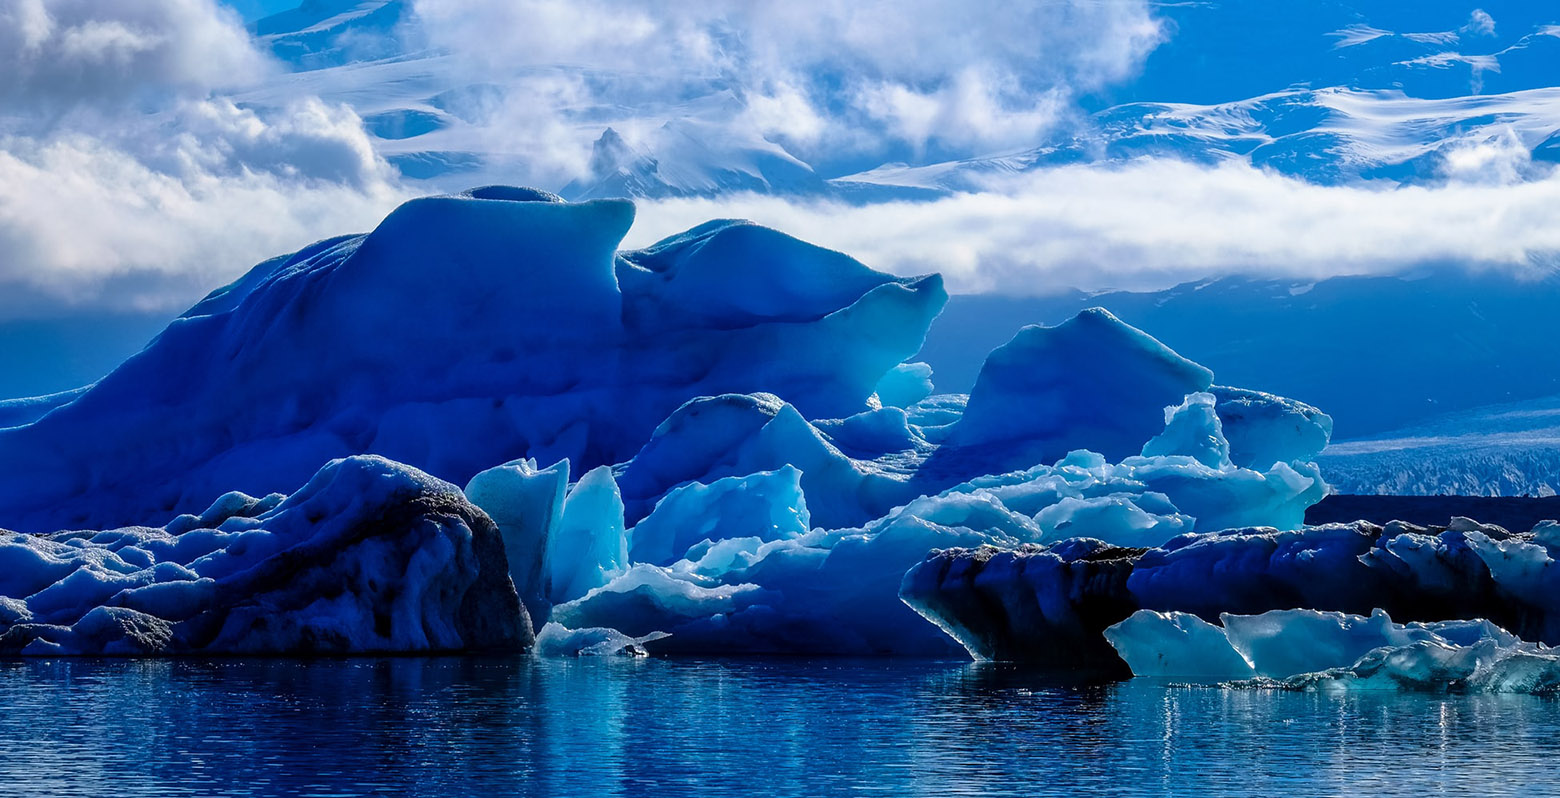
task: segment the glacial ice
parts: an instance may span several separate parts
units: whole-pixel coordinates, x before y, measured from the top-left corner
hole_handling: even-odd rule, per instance
[[[840,254],[746,222],[714,221],[635,253],[615,251],[635,214],[628,201],[558,202],[534,192],[494,188],[408,201],[367,234],[330,239],[264,263],[193,307],[139,353],[89,389],[27,423],[0,429],[0,525],[31,532],[144,523],[202,509],[231,489],[259,495],[291,489],[332,458],[372,452],[462,485],[481,470],[525,456],[552,463],[567,458],[575,474],[630,459],[671,412],[690,399],[732,392],[774,392],[811,418],[843,417],[864,410],[883,375],[916,351],[946,296],[939,278],[893,279]]]
[[[519,650],[532,644],[530,622],[508,577],[503,542],[495,525],[453,486],[381,457],[363,456],[330,462],[292,496],[255,498],[229,492],[199,516],[181,516],[164,528],[134,527],[97,532],[64,532],[47,535],[0,533],[0,654],[50,655],[289,654]]]
[[[1407,621],[1488,621],[1530,642],[1560,644],[1560,612],[1553,563],[1560,551],[1554,525],[1546,524],[1524,534],[1457,518],[1448,528],[1425,528],[1397,522],[1382,527],[1363,522],[1282,531],[1258,528],[1180,536],[1154,548],[1124,548],[1095,541],[1088,547],[1075,540],[1051,547],[985,548],[934,552],[906,574],[901,590],[906,602],[955,636],[974,656],[993,659],[1066,660],[1053,650],[1056,640],[1081,639],[1079,661],[1096,661],[1102,654],[1089,637],[1141,610],[1185,613],[1212,622],[1225,614],[1246,615],[1301,609],[1369,616],[1378,610]],[[1331,654],[1316,669],[1350,664]],[[1243,626],[1231,634],[1245,635],[1253,629]],[[1180,621],[1182,634],[1196,634]]]
[[[504,544],[509,573],[519,596],[534,624],[540,624],[548,617],[551,607],[550,573],[547,569],[548,542],[556,535],[553,531],[562,514],[569,476],[568,461],[561,461],[546,469],[538,469],[535,459],[524,459],[486,470],[474,476],[464,491],[468,499],[488,515],[498,528]]]
[[[663,633],[653,633],[637,638],[633,638],[612,629],[598,627],[578,630],[571,630],[556,623],[550,622],[544,625],[536,637],[536,650],[539,655],[547,657],[618,656],[649,656],[645,645],[668,636]]]
[[[1093,309],[1058,327],[1025,327],[986,361],[971,396],[936,395],[929,367],[909,362],[944,297],[938,278],[891,279],[848,258],[747,222],[713,221],[636,252],[613,252],[633,214],[627,202],[565,203],[533,190],[492,187],[405,204],[369,235],[332,239],[264,264],[203,301],[107,379],[27,423],[0,431],[0,522],[27,530],[177,517],[164,528],[73,534],[92,552],[124,538],[135,585],[80,562],[51,570],[24,553],[63,532],[0,549],[0,572],[28,574],[29,584],[0,582],[0,616],[18,650],[103,651],[110,626],[148,652],[437,650],[502,646],[459,625],[445,594],[467,583],[445,575],[426,529],[468,530],[484,553],[478,582],[507,594],[517,640],[563,654],[626,652],[653,640],[658,653],[951,654],[959,650],[1123,671],[1100,631],[1144,606],[1142,580],[1159,550],[1191,550],[1197,533],[1260,525],[1293,531],[1327,488],[1312,459],[1327,439],[1331,420],[1313,408],[1266,394],[1213,386],[1213,374],[1108,313]],[[365,513],[381,512],[375,535],[421,535],[361,566],[359,548],[311,548],[331,564],[283,592],[316,597],[312,614],[261,629],[259,604],[226,605],[203,596],[270,562],[293,563],[271,525],[350,527]],[[329,460],[325,473],[383,472],[439,497],[440,521],[383,515],[371,484],[351,512],[331,505],[303,518],[280,492]],[[198,635],[190,618],[211,605],[250,624],[218,642]],[[449,585],[433,609],[387,611],[434,585]],[[1004,606],[1009,630],[964,617]],[[1513,575],[1535,555],[1495,546]],[[928,571],[930,551],[958,566],[965,577]],[[330,569],[347,569],[347,589],[327,592]],[[966,576],[1001,596],[960,594]],[[161,554],[159,548],[207,547],[186,557]],[[225,538],[254,526],[270,536]]]
[[[1560,689],[1560,654],[1540,644],[1528,643],[1485,620],[1398,624],[1379,609],[1366,616],[1308,610],[1276,610],[1257,615],[1222,614],[1216,626],[1188,613],[1140,610],[1103,633],[1136,675],[1212,684],[1232,682],[1239,686],[1270,686],[1288,689],[1400,689],[1434,691],[1549,693]]]
[[[885,374],[880,380],[874,390],[880,404],[885,407],[908,408],[932,395],[935,389],[932,378],[933,372],[930,366],[924,363],[916,362],[899,364]]]
[[[1123,323],[1103,309],[1085,310],[1069,321],[1052,328],[1029,326],[989,355],[971,391],[968,406],[950,436],[949,444],[980,449],[992,460],[986,474],[1055,461],[1074,449],[1088,449],[1115,460],[1139,452],[1145,441],[1162,431],[1165,407],[1179,404],[1187,394],[1206,390],[1212,383],[1212,372],[1181,357],[1150,336]]]
[[[565,499],[560,519],[549,528],[545,554],[550,602],[556,605],[577,597],[605,584],[628,566],[627,538],[624,526],[622,500],[609,468],[601,466],[585,474],[572,488]]]
[[[669,565],[684,558],[692,547],[702,542],[754,538],[762,542],[799,537],[809,532],[810,519],[800,481],[801,473],[795,466],[787,465],[774,471],[759,472],[743,477],[725,477],[707,485],[693,481],[670,491],[657,503],[654,510],[634,527],[629,553],[633,561],[658,565]]]

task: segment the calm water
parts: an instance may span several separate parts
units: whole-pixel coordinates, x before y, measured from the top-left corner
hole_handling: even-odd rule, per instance
[[[955,663],[762,660],[701,661],[623,660],[551,661],[450,658],[303,662],[0,662],[0,795],[322,795],[889,795],[1536,795],[1560,793],[1560,701],[1527,697],[1344,696],[1172,688],[1136,682],[1094,687],[1061,684],[1008,668]]]

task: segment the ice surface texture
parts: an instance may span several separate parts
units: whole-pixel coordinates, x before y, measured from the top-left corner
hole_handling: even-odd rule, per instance
[[[1297,689],[1400,689],[1430,691],[1552,693],[1560,689],[1560,654],[1539,644],[1527,643],[1485,620],[1398,624],[1379,609],[1368,617],[1310,610],[1277,610],[1257,615],[1222,615],[1217,626],[1188,613],[1141,611],[1105,630],[1105,635],[1136,675],[1169,678],[1177,681]]]
[[[368,235],[331,239],[264,263],[195,306],[142,351],[94,386],[28,423],[0,430],[0,526],[31,532],[155,522],[179,512],[199,511],[230,489],[257,495],[293,489],[330,458],[376,453],[462,485],[482,469],[526,456],[550,463],[567,457],[576,474],[630,458],[668,414],[691,398],[733,392],[774,391],[811,418],[847,416],[862,410],[885,372],[915,353],[946,297],[939,278],[895,279],[836,253],[747,222],[714,221],[635,253],[615,251],[635,214],[628,201],[556,202],[538,192],[498,187],[406,202]]]
[[[69,532],[46,535],[0,533],[0,654],[43,655],[298,654],[520,650],[532,644],[532,629],[509,579],[503,543],[494,524],[451,485],[382,458],[364,456],[330,462],[292,496],[271,495],[259,500],[239,493],[226,494],[200,516],[184,515],[162,528],[135,527],[99,532]]]
[[[1314,467],[1300,459],[1320,448],[1296,424],[1320,425],[1327,417],[1263,394],[1242,394],[1246,413],[1232,416],[1232,425],[1245,432],[1247,462],[1269,461],[1265,472],[1234,466],[1214,393],[1175,393],[1207,384],[1208,375],[1108,314],[1096,312],[1059,328],[1027,328],[993,369],[983,409],[944,397],[927,407],[880,407],[843,419],[809,421],[796,407],[769,393],[694,399],[673,413],[633,459],[615,468],[617,494],[601,493],[599,524],[577,535],[580,548],[612,549],[621,524],[629,527],[629,566],[612,572],[601,557],[563,557],[549,545],[544,571],[558,577],[582,569],[594,584],[550,585],[551,620],[567,628],[607,627],[633,637],[668,631],[654,650],[675,653],[759,652],[948,655],[959,651],[953,640],[897,600],[902,575],[934,548],[986,546],[1008,549],[1088,535],[1121,545],[1154,546],[1186,533],[1261,522],[1294,528],[1325,489]],[[1117,446],[1137,434],[1136,453],[1112,464],[1102,455],[1078,449],[1050,463],[996,475],[986,473],[1004,452],[1076,444],[1092,436]],[[1096,375],[1119,365],[1123,373],[1067,386],[1065,346],[1083,340]],[[1036,391],[1051,417],[1078,420],[1043,425],[1021,412],[1026,391]],[[1145,401],[1167,373],[1192,379],[1165,390],[1171,406]],[[1106,668],[1121,666],[1098,634],[1108,621],[1087,628]],[[959,437],[966,423],[976,430],[977,443]],[[1008,455],[1027,463],[1045,454]]]
[[[1560,528],[1549,523],[1521,535],[1459,518],[1450,528],[1425,528],[1395,522],[1384,527],[1362,522],[1284,531],[1257,528],[1178,537],[1157,548],[1119,548],[1097,541],[1075,540],[1050,548],[948,550],[933,554],[906,574],[901,591],[907,602],[958,638],[974,656],[995,659],[1019,659],[1058,664],[1110,662],[1110,655],[1097,633],[1140,609],[1185,612],[1213,623],[1224,613],[1247,614],[1298,608],[1368,615],[1380,608],[1399,620],[1426,621],[1487,619],[1529,641],[1560,643],[1560,605],[1552,562],[1560,550]]]

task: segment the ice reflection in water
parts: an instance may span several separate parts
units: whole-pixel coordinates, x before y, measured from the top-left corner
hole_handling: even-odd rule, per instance
[[[1553,758],[1560,753],[1560,702],[1524,696],[1327,695],[1172,688],[1141,682],[1087,686],[1005,667],[939,662],[750,659],[688,662],[651,660],[412,659],[407,660],[0,663],[0,793],[7,795],[650,795],[1187,795],[1419,795],[1429,792],[1538,794],[1553,788]]]

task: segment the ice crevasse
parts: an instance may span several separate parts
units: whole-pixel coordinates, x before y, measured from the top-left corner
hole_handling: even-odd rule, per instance
[[[0,566],[0,651],[107,652],[414,650],[538,646],[553,653],[784,652],[941,655],[962,651],[954,622],[900,599],[907,572],[936,551],[1140,551],[1232,527],[1296,529],[1326,488],[1312,460],[1328,440],[1330,420],[1315,408],[1267,394],[1215,385],[1212,373],[1100,309],[1053,327],[1026,327],[989,356],[970,395],[936,395],[934,373],[911,360],[945,299],[939,277],[897,278],[752,222],[713,221],[635,252],[616,249],[634,216],[628,201],[565,203],[535,190],[491,187],[406,203],[369,234],[327,240],[263,264],[193,307],[140,353],[92,387],[53,398],[8,404],[0,437],[0,521],[13,564]],[[441,498],[436,520],[413,513],[418,538],[394,523],[405,491],[362,487],[354,499],[299,508],[322,479],[366,470]],[[487,637],[459,624],[461,595],[488,606],[493,593],[511,597],[516,631]],[[389,581],[444,581],[449,599],[400,616],[377,611]],[[290,633],[248,627],[207,638],[214,617],[258,617],[301,602]],[[283,601],[239,574],[323,563]],[[372,575],[360,590],[334,593],[329,580]],[[332,595],[367,596],[355,608],[331,606]],[[376,546],[397,554],[349,567]],[[87,620],[133,635],[78,629]]]

